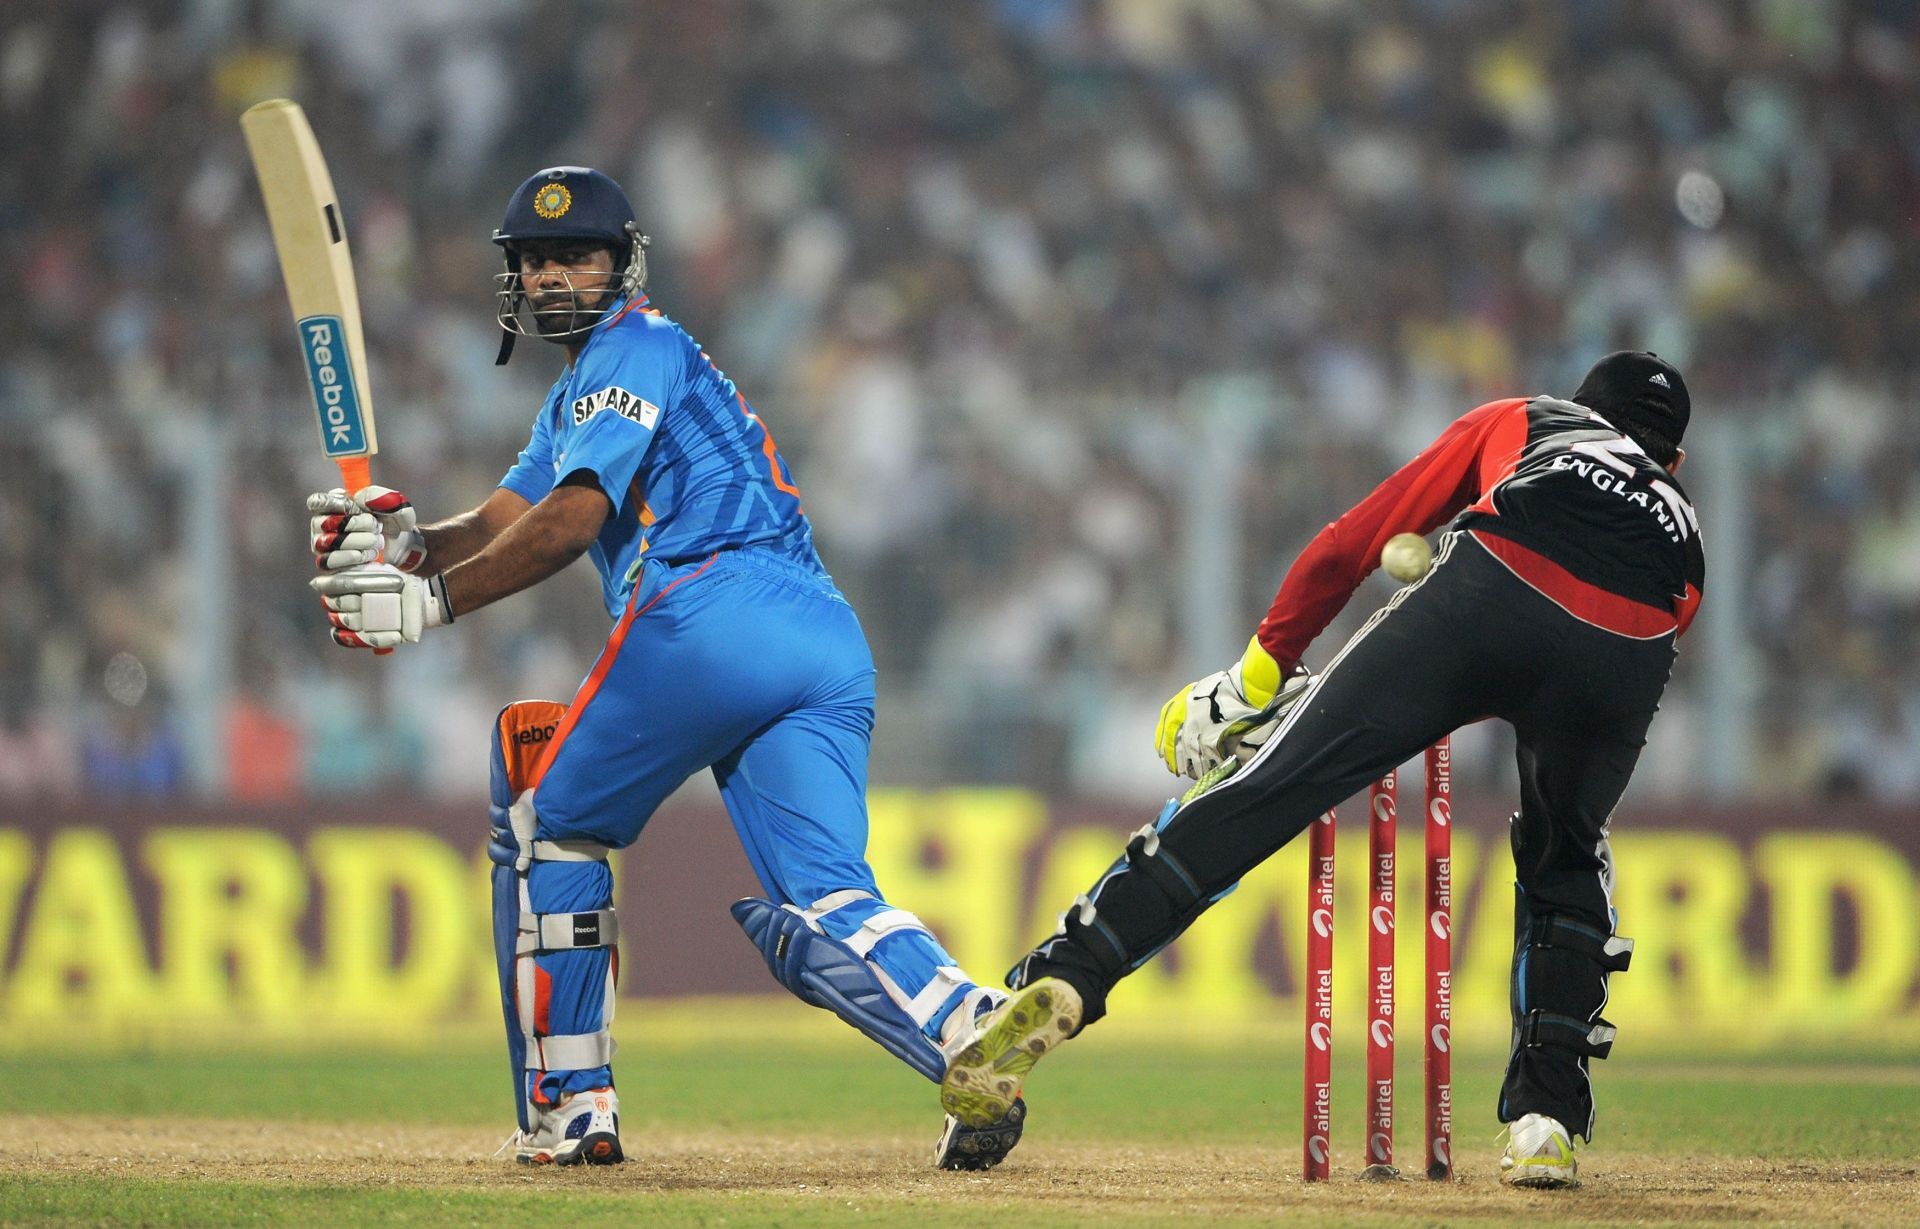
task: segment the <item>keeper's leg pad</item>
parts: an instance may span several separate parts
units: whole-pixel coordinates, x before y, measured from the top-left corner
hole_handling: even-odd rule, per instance
[[[538,1117],[570,1093],[611,1086],[612,1022],[618,965],[617,928],[606,848],[589,842],[551,840],[541,834],[533,805],[535,771],[566,712],[564,704],[523,700],[503,708],[493,732],[490,841],[493,931],[517,1113],[522,1131],[534,1131]]]
[[[1591,1138],[1593,1103],[1588,1067],[1590,1060],[1608,1058],[1616,1029],[1600,1015],[1608,998],[1610,975],[1628,969],[1634,943],[1582,916],[1533,908],[1524,890],[1516,890],[1515,947],[1512,975],[1512,1052],[1500,1103],[1501,1121],[1512,1121],[1532,1111],[1558,1119],[1574,1134]]]
[[[732,915],[761,953],[774,977],[805,1003],[827,1009],[936,1084],[946,1071],[946,1058],[936,1041],[941,1023],[976,988],[957,967],[947,964],[933,967],[910,987],[902,987],[873,957],[881,942],[895,942],[916,931],[934,951],[944,955],[912,913],[890,908],[867,893],[852,890],[828,897],[805,910],[756,898],[741,899],[731,907]],[[909,969],[922,962],[911,959],[889,962]]]
[[[1169,945],[1207,909],[1236,890],[1237,881],[1209,894],[1180,858],[1162,844],[1161,835],[1185,803],[1172,798],[1154,821],[1132,834],[1121,857],[1061,915],[1055,934],[1021,959],[1006,975],[1006,985],[1017,990],[1046,977],[1057,977],[1074,986],[1082,1000],[1081,1028],[1105,1016],[1106,995],[1117,982]],[[1144,948],[1131,949],[1118,931],[1101,913],[1104,897],[1115,884],[1137,888],[1135,906],[1144,896],[1156,913],[1155,937]]]

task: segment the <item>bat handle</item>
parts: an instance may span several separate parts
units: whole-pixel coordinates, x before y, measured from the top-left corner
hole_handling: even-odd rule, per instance
[[[339,458],[337,464],[342,477],[343,485],[349,496],[371,484],[370,461],[367,456]],[[382,656],[390,655],[393,649],[374,649],[375,655]]]
[[[363,456],[341,458],[336,461],[342,477],[344,487],[349,496],[371,484],[370,469],[370,458]]]

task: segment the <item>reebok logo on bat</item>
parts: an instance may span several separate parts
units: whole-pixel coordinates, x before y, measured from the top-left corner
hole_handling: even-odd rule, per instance
[[[610,386],[573,401],[571,407],[573,424],[579,425],[603,410],[609,409],[647,429],[652,429],[657,421],[660,411],[658,407],[622,388]]]
[[[323,439],[323,452],[329,457],[365,454],[365,430],[351,364],[344,340],[341,319],[336,316],[313,316],[300,320],[299,331]]]

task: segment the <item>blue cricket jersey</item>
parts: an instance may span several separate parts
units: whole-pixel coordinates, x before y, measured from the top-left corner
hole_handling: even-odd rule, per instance
[[[611,616],[619,619],[644,556],[676,564],[736,546],[765,546],[824,574],[797,490],[769,433],[733,384],[681,327],[648,306],[645,294],[616,307],[554,384],[534,424],[530,440],[500,484],[536,504],[570,473],[589,470],[615,507],[588,553],[602,576],[604,600]]]

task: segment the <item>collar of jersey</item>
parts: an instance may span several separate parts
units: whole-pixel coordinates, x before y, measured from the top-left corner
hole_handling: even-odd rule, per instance
[[[564,384],[571,379],[585,353],[604,333],[633,311],[648,309],[649,297],[642,291],[627,300],[617,300],[591,329],[590,334],[580,353],[562,372],[557,383]]]

